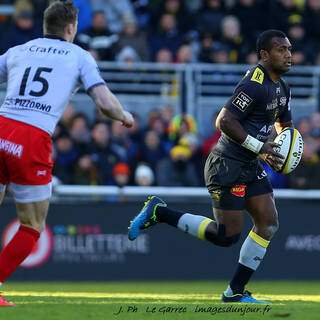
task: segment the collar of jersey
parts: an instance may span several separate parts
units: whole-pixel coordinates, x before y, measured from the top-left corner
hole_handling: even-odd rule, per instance
[[[63,41],[67,41],[66,40],[59,36],[55,35],[44,35],[44,38],[55,39]]]

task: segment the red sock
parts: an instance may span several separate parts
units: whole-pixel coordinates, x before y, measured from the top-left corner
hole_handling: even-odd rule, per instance
[[[24,226],[20,226],[17,232],[11,240],[7,245],[2,251],[0,255],[0,282],[4,282],[8,276],[10,276],[15,270],[25,259],[31,252],[34,246],[40,237],[40,233],[36,230],[29,227]]]

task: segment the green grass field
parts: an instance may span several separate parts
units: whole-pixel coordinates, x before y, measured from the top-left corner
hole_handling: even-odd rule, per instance
[[[238,318],[251,319],[268,319],[287,318],[291,320],[307,320],[320,319],[320,282],[251,282],[249,289],[253,291],[255,297],[270,301],[270,305],[254,304],[224,304],[219,301],[227,282],[205,282],[75,282],[54,282],[50,283],[36,282],[9,282],[2,288],[4,297],[18,305],[16,308],[8,307],[0,307],[0,319],[17,320],[79,320],[90,319],[95,320],[124,319],[128,320],[143,319],[221,319],[225,320]]]

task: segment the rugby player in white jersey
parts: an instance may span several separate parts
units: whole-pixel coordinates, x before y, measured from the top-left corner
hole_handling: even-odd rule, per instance
[[[63,112],[72,93],[82,84],[97,106],[105,115],[114,120],[121,121],[125,127],[133,126],[133,118],[131,114],[123,109],[117,98],[110,91],[101,77],[96,63],[90,54],[72,43],[77,31],[78,10],[71,1],[55,1],[44,12],[44,37],[36,39],[10,49],[0,57],[0,83],[7,82],[7,90],[5,100],[0,108],[0,204],[3,199],[6,186],[10,181],[15,201],[20,227],[12,239],[2,251],[0,255],[0,286],[30,253],[43,230],[51,196],[51,171],[53,163],[51,157],[51,136],[57,123]],[[0,295],[0,306],[14,306],[8,302]]]

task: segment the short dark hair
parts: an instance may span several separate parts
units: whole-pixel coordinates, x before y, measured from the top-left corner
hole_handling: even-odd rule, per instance
[[[68,0],[66,1],[55,1],[45,10],[44,15],[44,29],[47,34],[60,35],[61,37],[64,33],[64,31],[68,24],[75,24],[77,20],[78,14],[78,8],[74,6],[73,1]]]
[[[260,51],[263,50],[270,52],[270,51],[272,48],[272,38],[277,37],[281,38],[285,38],[287,37],[285,33],[279,30],[274,30],[270,29],[272,30],[267,30],[260,34],[257,40],[256,45],[256,50],[258,57],[258,59],[261,59]]]

